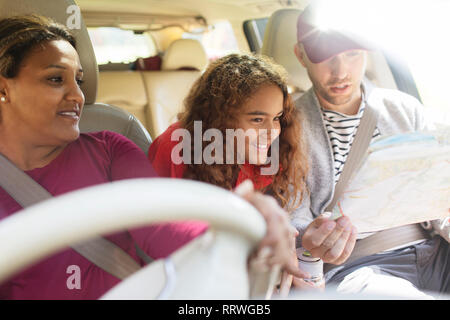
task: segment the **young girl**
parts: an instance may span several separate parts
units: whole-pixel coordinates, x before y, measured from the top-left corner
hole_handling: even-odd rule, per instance
[[[187,178],[210,183],[231,190],[245,180],[250,179],[258,190],[273,195],[283,207],[289,211],[298,206],[304,189],[307,166],[301,135],[301,129],[297,111],[294,106],[288,93],[285,70],[266,57],[243,54],[232,54],[212,62],[203,74],[194,84],[185,100],[185,109],[178,115],[179,121],[172,125],[153,142],[149,150],[149,158],[156,172],[163,177]],[[179,140],[179,129],[188,134],[189,139],[184,142],[182,152],[177,156]],[[216,146],[223,146],[223,149],[217,148],[209,154],[215,159],[213,163],[204,158],[212,143]],[[204,139],[209,129],[216,129],[215,139]],[[245,138],[245,144],[234,143]],[[191,161],[179,162],[180,157]],[[199,146],[198,136],[204,138]],[[198,159],[200,154],[204,159]],[[226,132],[236,133],[231,135]],[[244,136],[243,132],[249,133]]]

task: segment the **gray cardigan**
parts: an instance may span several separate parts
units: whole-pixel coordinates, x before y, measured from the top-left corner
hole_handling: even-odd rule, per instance
[[[312,88],[294,102],[301,113],[304,139],[308,148],[309,172],[307,179],[308,194],[305,194],[301,205],[291,215],[291,222],[300,233],[296,246],[300,246],[300,240],[306,228],[313,219],[322,213],[331,201],[334,193],[334,160],[330,140],[326,130],[318,100]],[[416,98],[396,90],[377,88],[367,81],[361,85],[364,91],[365,102],[378,110],[379,116],[377,127],[381,135],[388,135],[405,132],[425,129],[425,122],[423,114],[423,106]]]

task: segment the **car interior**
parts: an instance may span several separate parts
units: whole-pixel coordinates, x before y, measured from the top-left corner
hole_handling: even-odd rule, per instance
[[[131,276],[105,295],[102,299],[206,299],[210,297],[248,299],[250,290],[247,272],[247,258],[265,233],[265,224],[259,213],[250,205],[238,197],[219,188],[192,181],[175,181],[167,179],[151,179],[140,185],[133,181],[97,186],[80,190],[81,194],[76,192],[45,201],[38,205],[24,210],[0,226],[0,239],[13,239],[10,245],[1,247],[0,281],[37,260],[65,247],[70,243],[86,240],[96,235],[114,232],[129,227],[161,221],[194,219],[208,221],[211,225],[211,231],[169,257],[152,263]],[[83,23],[80,29],[74,32],[77,42],[77,49],[84,52],[79,55],[85,76],[82,88],[86,100],[80,125],[81,132],[110,130],[126,136],[146,152],[151,142],[150,135],[137,118],[126,110],[103,103],[96,103],[98,68],[86,29]],[[166,79],[176,79],[185,92],[206,64],[204,52],[197,42],[181,39],[172,45],[161,72],[165,95],[170,96],[173,92],[173,82]],[[29,0],[13,3],[2,0],[0,4],[0,17],[35,13],[50,17],[64,25],[67,18],[66,8],[76,3],[72,0],[56,1],[51,8],[46,0]],[[223,279],[222,284],[204,278],[205,270],[229,261],[219,261],[230,255],[234,257],[228,269],[216,268],[218,272],[212,272],[208,275],[215,279]],[[173,115],[170,110],[160,110],[164,106],[156,105],[157,115],[161,121],[168,121]],[[171,270],[180,263],[187,258],[189,263],[178,272],[176,286],[173,282]],[[210,214],[210,207],[221,199],[227,199],[221,213]],[[183,58],[187,50],[199,58],[193,63],[186,63]],[[135,73],[139,80],[146,79],[150,82],[156,75]],[[158,280],[150,291],[143,283],[149,278]],[[31,226],[26,237],[13,236],[23,233],[23,226]],[[67,215],[63,221],[54,217],[59,215],[62,207]],[[73,202],[88,204],[85,208],[73,206]],[[179,202],[168,199],[178,193]],[[253,291],[253,295],[259,297],[264,291]],[[92,215],[96,216],[98,223],[91,224]],[[120,196],[130,192],[134,198]],[[247,222],[242,219],[243,214],[249,218]],[[206,280],[199,285],[199,278]],[[149,206],[154,210],[149,215]],[[236,281],[243,285],[235,286]],[[154,197],[147,197],[150,192]],[[131,210],[129,203],[134,203]],[[35,219],[45,223],[38,223]]]
[[[152,137],[156,137],[167,129],[168,125],[176,121],[177,113],[181,111],[183,100],[190,88],[207,64],[207,58],[204,49],[198,41],[190,39],[177,39],[170,44],[162,60],[161,70],[151,70],[99,71],[98,100],[113,105],[119,106],[136,116],[147,129]]]
[[[0,18],[16,15],[35,13],[50,17],[63,24],[67,23],[69,6],[78,5],[81,10],[81,28],[71,30],[76,37],[77,47],[84,73],[82,88],[86,100],[80,122],[81,132],[108,130],[119,133],[130,139],[147,154],[150,143],[177,120],[177,114],[183,109],[183,102],[193,84],[213,58],[200,40],[184,37],[185,31],[212,30],[215,24],[227,18],[236,37],[237,50],[241,52],[256,52],[271,57],[288,71],[290,91],[294,99],[300,96],[312,86],[305,69],[300,65],[293,51],[296,40],[296,19],[309,1],[297,0],[276,1],[230,0],[210,0],[206,6],[202,0],[170,1],[151,0],[147,1],[89,0],[0,0]],[[143,56],[135,61],[117,62],[98,64],[90,28],[101,28],[112,27],[133,32],[138,35],[147,34],[156,44],[156,51],[153,56]],[[240,245],[243,249],[235,258],[240,262],[238,275],[243,282],[242,266],[249,253],[265,231],[257,217],[253,216],[246,221],[252,240],[246,235],[233,242],[232,237],[220,229],[238,228],[239,215],[245,212],[238,207],[243,204],[234,199],[228,209],[236,211],[232,218],[211,218],[219,230],[217,241],[223,250],[236,250]],[[369,54],[365,78],[380,87],[403,90],[418,96],[417,88],[405,86],[400,79],[411,79],[411,73],[398,74],[393,68],[391,59],[382,51],[374,51]],[[168,261],[163,261],[137,276],[110,294],[105,299],[143,298],[150,299],[170,297],[184,300],[187,296],[173,294],[166,296],[163,290],[169,290],[164,282],[157,284],[152,292],[144,292],[139,285],[143,280],[162,273],[168,277]],[[169,183],[158,190],[158,181],[145,187],[153,189],[162,202],[169,200],[162,195],[169,190],[179,193],[181,199],[184,191],[198,187],[188,183],[179,190],[174,191],[174,185]],[[98,192],[113,192],[118,198],[121,191],[136,190],[131,198],[143,208],[149,204],[145,202],[145,195],[130,185],[123,184],[122,188],[115,190],[104,187]],[[82,240],[100,230],[88,230],[88,224],[79,225],[87,231],[78,236],[67,229],[67,240],[61,235],[61,241]],[[126,203],[112,201],[108,204],[95,196],[89,196],[91,202],[112,210],[125,209]],[[249,298],[243,293],[248,287],[238,292],[223,282],[223,291],[227,298],[242,299]],[[130,212],[128,225],[138,225],[151,220],[141,216],[144,209],[135,214]],[[196,206],[190,207],[186,216],[206,219],[209,202],[202,205],[202,212],[195,214]],[[176,256],[174,260],[183,258],[186,254],[199,255],[197,259],[206,259],[197,252],[204,244],[197,244]],[[248,44],[243,27],[245,21],[250,21],[256,41]],[[199,187],[199,193],[210,194],[212,201],[222,196],[222,192]],[[198,299],[209,299],[208,292],[214,292],[214,288],[206,287],[198,289]],[[56,214],[58,205],[64,205],[56,202],[47,204],[48,215]],[[119,222],[102,227],[102,232],[110,232],[119,228]],[[180,283],[179,292],[186,292],[194,281]],[[35,254],[44,255],[59,248],[49,244],[49,249]],[[190,266],[184,277],[188,277],[188,271],[201,276],[201,271]],[[186,202],[199,201],[206,196],[195,196],[194,200],[185,198]],[[166,211],[176,212],[180,206],[171,205]],[[258,297],[265,293],[266,287],[253,294]],[[103,223],[108,223],[107,213],[100,217]],[[67,197],[67,202],[78,198],[76,193],[73,199]],[[229,275],[215,274],[225,279]],[[232,243],[229,248],[221,242]],[[31,258],[23,263],[31,263]]]
[[[167,49],[161,54],[162,64],[160,70],[121,70],[109,71],[100,69],[97,100],[101,102],[117,106],[133,114],[149,132],[153,139],[162,133],[171,124],[176,121],[176,116],[183,106],[183,100],[192,84],[206,66],[208,61],[204,49],[199,41],[187,39],[177,39],[169,44]],[[295,99],[307,90],[311,84],[305,70],[298,62],[293,52],[293,47],[296,42],[296,20],[301,10],[297,8],[281,8],[273,12],[268,19],[261,45],[260,53],[271,57],[288,71],[292,94]],[[369,54],[366,73],[366,78],[381,87],[397,89],[398,87],[385,57],[381,51],[374,51]],[[86,3],[86,11],[95,16],[95,10]],[[219,1],[212,1],[210,10],[214,10],[214,5],[218,6],[223,3]],[[233,9],[233,13],[243,5],[236,2]],[[85,2],[79,1],[82,10]],[[264,13],[274,8],[262,9]],[[246,5],[251,6],[250,1]]]
[[[124,63],[100,65],[100,72],[97,64],[93,46],[90,40],[84,16],[89,16],[88,23],[98,26],[103,24],[98,17],[102,1],[80,1],[76,3],[81,7],[82,27],[74,32],[77,39],[82,64],[85,71],[85,82],[82,88],[86,99],[86,103],[80,125],[82,132],[94,131],[102,128],[118,132],[128,137],[146,152],[151,141],[162,133],[171,124],[176,121],[177,114],[182,110],[183,101],[192,85],[207,65],[208,59],[205,49],[198,40],[179,38],[171,41],[163,52],[159,53],[162,61],[158,70],[141,69],[137,70],[124,69]],[[311,86],[305,70],[298,62],[293,52],[296,36],[295,22],[302,9],[294,8],[284,8],[281,4],[281,9],[275,10],[268,19],[260,49],[260,53],[271,57],[288,71],[292,94],[295,99]],[[2,16],[20,13],[45,13],[62,23],[66,22],[68,15],[63,9],[76,2],[69,1],[56,1],[54,6],[49,7],[45,0],[21,1],[14,4],[1,0]],[[388,63],[382,52],[372,51],[367,63],[366,78],[381,87],[397,89],[398,87]],[[265,7],[248,1],[246,4],[255,17],[272,12],[275,5]],[[224,6],[234,14],[243,4],[239,2],[225,5],[220,1],[211,1],[210,8],[215,12]],[[132,26],[132,21],[142,19],[140,15],[129,14],[123,14],[123,20]],[[114,1],[111,5],[111,12],[121,9],[118,1]],[[130,2],[130,11],[138,9],[139,2]],[[117,13],[115,25],[122,26],[118,21],[122,20],[121,14]],[[111,26],[111,20],[104,19],[104,26]],[[260,11],[255,15],[256,8]]]

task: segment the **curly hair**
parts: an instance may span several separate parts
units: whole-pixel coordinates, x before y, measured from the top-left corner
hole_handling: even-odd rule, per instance
[[[224,135],[227,128],[235,128],[237,117],[242,111],[242,107],[249,98],[260,88],[266,85],[276,85],[283,92],[283,113],[280,119],[281,132],[279,138],[279,162],[281,169],[274,175],[272,184],[264,189],[263,192],[269,192],[289,211],[297,207],[303,196],[306,184],[307,164],[304,144],[301,138],[302,137],[299,112],[294,106],[288,91],[286,71],[267,57],[247,54],[230,54],[211,63],[202,75],[194,84],[184,102],[184,109],[178,116],[181,126],[189,131],[193,137],[194,129],[194,121],[202,121],[202,127],[204,131],[211,128],[220,129]],[[240,169],[240,164],[188,164],[183,177],[206,182],[231,190],[235,185]],[[202,148],[206,147],[205,141]]]

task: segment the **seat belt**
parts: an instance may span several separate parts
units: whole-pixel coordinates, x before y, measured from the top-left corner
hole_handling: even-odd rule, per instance
[[[102,237],[96,237],[83,243],[73,245],[70,247],[95,265],[119,279],[123,279],[142,268],[132,257],[121,248],[112,242]],[[45,200],[49,199],[53,196],[44,188],[24,172],[18,168],[4,156],[0,154],[0,186],[17,202],[24,208]],[[138,255],[147,263],[152,260],[135,244]]]
[[[338,181],[335,186],[333,198],[327,207],[325,211],[332,211],[347,186],[352,175],[359,167],[362,163],[364,159],[365,153],[369,146],[372,139],[375,128],[378,121],[378,111],[366,104],[365,109],[359,125],[349,153]]]
[[[332,211],[348,184],[350,179],[355,171],[359,169],[364,160],[366,151],[372,139],[374,130],[375,130],[379,115],[377,111],[366,102],[365,109],[359,125],[350,151],[339,179],[336,185],[333,197],[325,211]],[[349,263],[354,261],[359,258],[371,255],[400,246],[407,243],[428,238],[427,234],[419,224],[414,224],[383,230],[363,239],[357,240],[352,253],[345,263]],[[330,264],[324,264],[324,273],[337,266]]]

